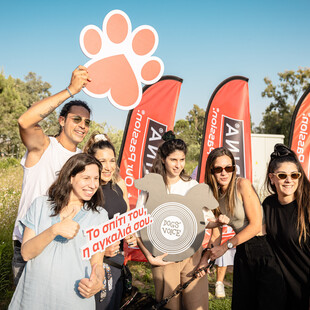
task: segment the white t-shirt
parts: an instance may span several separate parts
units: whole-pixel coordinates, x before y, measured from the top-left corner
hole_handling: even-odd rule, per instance
[[[182,195],[182,196],[186,195],[187,191],[199,183],[196,180],[184,181],[181,178],[179,181],[174,184],[170,185],[170,190],[167,186],[167,193],[170,194],[175,194]],[[142,190],[137,200],[136,209],[145,205],[147,197],[147,192],[143,191]],[[214,218],[214,216],[213,212],[205,207],[202,210],[205,222],[205,226],[207,226],[209,222],[208,219],[210,218]]]
[[[49,137],[50,141],[50,144],[42,155],[38,163],[31,167],[26,167],[25,163],[28,153],[27,151],[20,162],[23,167],[24,176],[23,174],[22,192],[19,205],[17,217],[13,233],[13,240],[18,240],[22,243],[22,236],[18,228],[18,223],[26,214],[26,213],[34,199],[42,195],[46,195],[49,188],[56,179],[60,170],[67,160],[74,155],[81,152],[81,150],[77,148],[75,152],[72,152],[63,147],[54,137]]]

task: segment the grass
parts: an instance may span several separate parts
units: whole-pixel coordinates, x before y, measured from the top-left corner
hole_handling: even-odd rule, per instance
[[[152,277],[151,266],[149,263],[140,262],[128,261],[128,266],[133,276],[133,286],[137,287],[141,293],[146,293],[150,294],[154,299],[155,297],[155,290]]]
[[[215,298],[215,292],[216,274],[214,269],[212,273],[208,275],[209,287],[209,310],[226,310],[231,309],[232,283],[233,274],[231,267],[228,267],[224,282],[225,288],[226,298],[220,299]],[[128,265],[133,276],[133,285],[137,287],[140,292],[150,294],[155,299],[155,290],[154,285],[152,279],[152,275],[150,263],[128,261]]]
[[[12,280],[11,262],[13,253],[12,238],[12,233],[16,216],[21,192],[22,178],[23,171],[17,160],[13,158],[0,159],[0,248],[0,310],[6,310],[14,292],[14,288]],[[133,285],[139,288],[142,293],[148,293],[155,298],[155,291],[152,278],[151,266],[147,263],[129,261],[128,264],[133,275]],[[216,299],[214,296],[215,285],[216,279],[214,274],[209,275],[209,310],[219,310],[230,309],[232,280],[232,273],[230,269],[226,276],[225,287],[227,298],[223,299]]]
[[[232,268],[233,267],[228,267],[227,270],[224,281],[226,298],[222,299],[217,299],[215,296],[216,273],[214,272],[209,275],[208,274],[209,286],[209,309],[212,310],[222,310],[231,309],[232,284],[233,277]]]
[[[0,159],[0,238],[0,309],[6,309],[14,292],[14,289],[12,281],[12,275],[11,264],[13,253],[12,238],[12,234],[20,197],[22,180],[22,169],[16,159],[12,158]]]

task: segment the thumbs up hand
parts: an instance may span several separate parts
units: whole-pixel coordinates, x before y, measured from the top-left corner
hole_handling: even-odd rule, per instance
[[[103,289],[103,284],[102,271],[104,274],[103,267],[96,264],[92,266],[92,269],[90,277],[81,279],[79,283],[78,289],[81,295],[86,298],[89,298],[94,295],[102,289]]]
[[[80,228],[79,224],[77,222],[73,221],[73,218],[76,214],[73,209],[72,211],[68,216],[64,218],[58,223],[54,224],[55,234],[58,235],[59,235],[67,239],[73,239],[77,234]]]

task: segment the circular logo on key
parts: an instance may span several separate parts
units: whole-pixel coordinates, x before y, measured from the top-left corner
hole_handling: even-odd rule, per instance
[[[174,254],[184,253],[193,243],[197,235],[197,222],[195,216],[191,210],[183,204],[176,202],[166,202],[155,208],[151,215],[153,218],[153,222],[158,224],[147,226],[147,235],[153,246],[163,253]]]

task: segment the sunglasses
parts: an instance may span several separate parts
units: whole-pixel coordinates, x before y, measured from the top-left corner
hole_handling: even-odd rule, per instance
[[[294,172],[290,174],[285,173],[281,172],[277,173],[273,173],[273,175],[277,176],[278,179],[283,180],[287,179],[288,176],[292,177],[291,178],[291,179],[296,180],[300,178],[301,174],[300,172]]]
[[[76,124],[78,124],[82,122],[83,118],[80,116],[76,116],[72,117],[73,122]],[[89,119],[84,119],[85,125],[87,127],[89,127],[91,123],[91,120]]]
[[[233,164],[232,166],[220,167],[221,166],[212,168],[212,173],[215,174],[222,173],[223,169],[224,170],[228,173],[230,173],[234,171],[235,171],[235,167]]]

